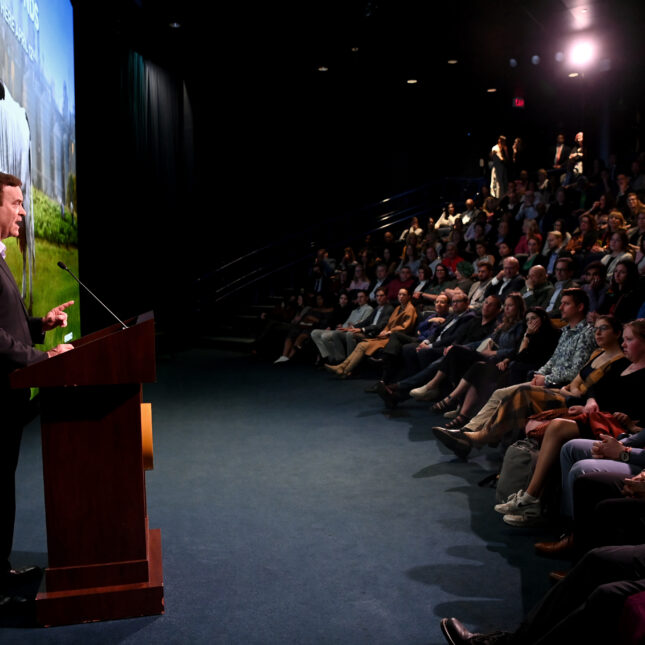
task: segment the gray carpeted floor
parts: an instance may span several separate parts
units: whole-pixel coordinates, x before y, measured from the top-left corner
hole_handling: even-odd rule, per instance
[[[158,383],[145,387],[145,399],[152,402],[155,437],[155,470],[147,474],[148,508],[151,526],[162,529],[166,610],[163,616],[54,628],[0,627],[1,643],[162,643],[443,644],[438,621],[444,615],[457,615],[473,629],[512,628],[531,604],[548,588],[547,571],[562,565],[534,557],[532,543],[546,532],[508,528],[493,510],[494,490],[477,486],[477,482],[500,465],[494,451],[483,451],[466,464],[440,448],[429,431],[439,420],[428,411],[428,405],[409,402],[388,415],[377,396],[363,393],[368,377],[340,381],[307,365],[291,363],[277,366],[234,353],[211,350],[192,350],[159,361]],[[25,434],[19,471],[19,506],[13,564],[47,563],[38,426],[32,423]]]

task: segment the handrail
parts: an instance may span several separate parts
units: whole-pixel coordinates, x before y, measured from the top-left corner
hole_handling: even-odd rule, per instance
[[[259,253],[264,250],[277,246],[295,237],[316,229],[321,225],[317,224],[305,228],[296,233],[289,233],[270,243],[248,252],[237,258],[228,261],[216,268],[214,271],[222,270],[228,268],[234,264]],[[427,185],[412,189],[359,208],[359,213],[367,211],[382,204],[386,204],[421,191],[426,189]],[[326,219],[324,224],[325,228],[332,226],[336,222],[341,221],[346,219],[348,214],[344,213],[329,219]]]
[[[462,192],[466,192],[466,186],[480,183],[478,179],[449,177],[437,182],[432,182],[397,194],[359,208],[349,216],[347,212],[311,225],[298,231],[292,231],[264,245],[225,262],[196,279],[195,285],[199,293],[200,308],[210,307],[248,288],[296,266],[311,263],[311,249],[341,247],[353,244],[361,236],[386,230],[408,221],[413,216],[424,217],[447,201],[462,202],[463,196],[448,200],[442,195],[436,195],[439,186],[463,186]],[[383,207],[387,208],[386,212],[379,212]],[[343,226],[334,226],[341,221]]]

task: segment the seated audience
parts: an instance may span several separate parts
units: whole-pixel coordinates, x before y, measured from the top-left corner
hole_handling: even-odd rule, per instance
[[[436,267],[434,275],[429,286],[424,289],[420,297],[423,304],[423,308],[432,307],[438,295],[442,294],[448,289],[453,289],[456,285],[456,280],[451,279],[449,269],[443,263],[439,263]]]
[[[528,245],[528,241],[532,238],[537,240],[540,248],[542,241],[542,237],[537,221],[533,219],[525,219],[522,223],[522,234],[517,243],[514,250],[514,255],[525,255],[529,254]]]
[[[343,362],[336,366],[325,365],[326,369],[334,373],[341,378],[347,378],[366,355],[370,356],[386,345],[393,331],[413,331],[417,318],[417,312],[411,301],[410,292],[406,287],[400,287],[398,295],[399,304],[394,310],[382,331],[373,338],[362,339],[352,352]]]
[[[477,281],[472,284],[467,294],[469,302],[469,306],[471,310],[478,312],[481,308],[486,297],[485,292],[493,278],[493,264],[483,261],[479,263],[477,270]]]
[[[529,385],[544,388],[559,388],[571,382],[585,364],[596,347],[593,327],[586,322],[586,316],[588,312],[588,300],[584,290],[577,288],[571,288],[564,293],[561,300],[561,317],[567,324],[562,330],[561,336],[552,355],[535,373]],[[460,430],[447,430],[439,426],[433,428],[434,435],[459,456],[465,458],[469,453],[473,445],[479,446],[501,440],[508,433],[509,437],[503,443],[508,446],[518,437],[512,432],[517,431],[516,418],[511,415],[511,427],[496,416],[504,402],[512,398],[526,384],[519,384],[495,390],[482,409]]]
[[[548,280],[545,268],[538,264],[529,269],[525,284],[519,292],[524,299],[527,308],[538,306],[544,308],[548,305],[554,290],[553,286]]]
[[[540,498],[552,466],[559,458],[561,446],[568,441],[580,437],[592,440],[611,434],[615,439],[627,431],[625,418],[615,413],[620,413],[634,421],[640,419],[642,411],[640,396],[645,389],[645,320],[628,323],[624,328],[622,346],[626,359],[613,362],[603,377],[589,388],[580,404],[570,406],[566,412],[549,422],[543,432],[536,467],[527,488],[510,496],[506,503],[495,505],[495,510],[503,515],[506,523],[513,526],[527,526],[541,519],[542,511]]]
[[[549,277],[554,276],[555,265],[556,261],[561,257],[568,255],[564,248],[562,232],[553,230],[547,233],[545,245],[542,250],[542,254],[544,257],[544,266]]]
[[[311,338],[318,349],[321,362],[339,363],[354,349],[356,343],[352,330],[357,330],[372,312],[374,308],[369,304],[366,291],[360,289],[357,293],[357,305],[343,322],[334,326],[332,320],[326,329],[314,329],[311,333]]]
[[[476,220],[480,210],[476,208],[474,200],[471,198],[465,199],[465,208],[459,216],[463,225],[467,229],[470,224]]]
[[[387,343],[380,353],[382,361],[382,368],[381,380],[388,382],[393,379],[399,369],[404,348],[409,345],[418,346],[425,341],[432,342],[441,332],[443,326],[450,314],[450,301],[448,297],[442,294],[435,300],[435,311],[418,325],[415,333],[408,331],[393,331]],[[367,388],[365,392],[374,393],[378,391],[377,384]]]
[[[417,216],[413,216],[410,221],[408,228],[404,229],[399,238],[399,242],[406,242],[409,234],[413,234],[420,238],[423,236],[423,229],[419,227],[419,222]]]
[[[612,279],[615,268],[618,263],[625,260],[633,260],[633,257],[629,249],[629,245],[627,233],[622,229],[611,234],[609,241],[609,252],[599,260],[606,266],[606,275],[608,280]]]
[[[305,343],[309,340],[311,332],[314,328],[322,327],[327,316],[334,310],[326,301],[325,297],[321,294],[316,294],[315,299],[315,305],[306,307],[295,317],[291,324],[285,340],[283,350],[281,356],[273,362],[277,364],[289,361],[297,351],[301,350]],[[347,294],[340,294],[340,300],[346,308],[348,304],[348,299]]]
[[[480,263],[485,262],[489,264],[493,267],[495,266],[496,262],[495,258],[493,254],[489,252],[488,247],[488,243],[485,241],[478,241],[475,245],[475,254],[474,258],[472,262],[476,272]]]
[[[486,295],[492,294],[502,296],[515,292],[519,292],[524,285],[524,279],[519,273],[520,263],[515,257],[511,256],[503,259],[503,269],[492,280],[486,291]]]
[[[349,297],[352,302],[356,302],[357,293],[370,287],[370,281],[364,270],[363,266],[361,264],[357,264],[354,268],[354,273],[349,285]]]
[[[538,265],[544,265],[546,261],[546,258],[540,254],[540,242],[538,238],[532,236],[528,238],[527,245],[527,253],[523,258],[521,263],[520,272],[523,276],[526,276],[531,268]]]
[[[373,303],[376,302],[376,293],[378,289],[387,285],[391,278],[388,274],[386,265],[381,262],[376,265],[375,272],[375,277],[368,288],[368,300]]]
[[[643,292],[639,285],[638,269],[632,260],[621,260],[616,265],[604,302],[599,310],[602,313],[611,313],[623,324],[636,318],[640,307],[643,302]]]
[[[645,235],[645,208],[639,212],[634,226],[628,230],[628,234],[629,242],[633,250],[637,250],[641,247],[641,243]]]
[[[457,245],[453,242],[447,242],[441,263],[447,268],[453,277],[456,273],[457,265],[465,259],[459,255]]]
[[[575,265],[572,259],[568,257],[562,257],[556,262],[555,269],[555,277],[556,279],[553,292],[545,308],[549,316],[553,318],[559,318],[560,314],[560,304],[563,293],[568,289],[579,286],[573,279],[575,269]]]
[[[445,381],[454,387],[449,395],[431,407],[434,412],[445,412],[460,406],[460,413],[445,427],[456,428],[463,426],[479,409],[487,395],[505,380],[509,363],[517,353],[525,331],[524,324],[525,304],[519,294],[510,294],[505,298],[502,318],[489,338],[484,341],[476,350],[460,345],[450,347],[439,365],[435,376],[421,389],[426,396],[433,391],[438,394],[440,385]]]
[[[405,253],[395,271],[397,274],[405,266],[407,266],[413,276],[416,277],[422,260],[419,254],[419,247],[415,245],[407,245],[405,249]]]
[[[588,319],[592,323],[604,307],[608,286],[606,279],[606,266],[599,261],[595,261],[588,264],[582,277],[582,284],[581,288],[586,292],[589,299],[589,310]]]
[[[429,244],[424,247],[422,254],[422,264],[427,267],[430,271],[433,276],[439,263],[440,265],[441,260],[438,254],[437,248],[431,244]]]
[[[490,337],[494,331],[501,308],[501,300],[498,296],[493,295],[486,297],[479,316],[468,310],[468,300],[461,295],[453,303],[453,311],[434,338],[423,341],[415,347],[408,345],[403,348],[403,357],[406,368],[405,372],[408,376],[396,382],[382,383],[378,390],[387,407],[392,408],[398,403],[409,398],[411,391],[427,383],[434,375],[446,350],[453,345],[468,345],[475,348],[485,339]],[[423,399],[422,394],[415,398]]]
[[[437,220],[435,224],[435,228],[440,238],[447,238],[458,216],[454,203],[451,202],[446,206],[441,215]]]
[[[393,303],[398,300],[399,293],[402,288],[411,294],[415,279],[412,277],[412,273],[407,265],[405,265],[392,280],[387,283],[386,287],[388,299]]]

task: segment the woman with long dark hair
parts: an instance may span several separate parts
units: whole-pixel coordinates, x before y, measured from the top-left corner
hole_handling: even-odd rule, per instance
[[[433,306],[437,296],[444,293],[448,289],[456,287],[456,281],[451,278],[449,269],[444,263],[439,263],[436,267],[434,275],[429,286],[423,290],[422,300],[425,306]]]
[[[639,279],[637,265],[631,260],[622,260],[617,263],[603,304],[599,313],[612,313],[620,322],[625,323],[635,319],[644,297],[639,288]]]
[[[518,293],[506,295],[501,322],[497,326],[490,338],[483,342],[477,350],[458,345],[452,347],[444,357],[435,376],[424,388],[426,392],[430,390],[437,390],[444,380],[456,386],[447,397],[432,406],[433,412],[445,412],[461,405],[460,413],[444,427],[451,428],[459,428],[469,421],[481,406],[480,400],[499,387],[507,374],[508,363],[517,353],[524,334],[524,321],[525,305],[523,299]]]
[[[601,258],[601,262],[606,266],[606,275],[607,279],[611,280],[615,269],[618,263],[624,260],[634,260],[629,248],[629,243],[627,234],[625,230],[620,229],[614,231],[610,236],[608,245],[609,249],[607,254]]]
[[[528,377],[528,373],[537,369],[543,365],[546,359],[552,355],[560,338],[560,330],[556,327],[546,311],[543,307],[535,306],[526,310],[525,321],[526,330],[514,359],[504,359],[509,374],[508,385],[525,382]]]

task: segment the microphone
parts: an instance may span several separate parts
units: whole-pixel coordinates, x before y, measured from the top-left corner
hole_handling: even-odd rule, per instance
[[[85,289],[105,310],[122,325],[123,329],[127,329],[129,327],[120,319],[85,285],[78,278],[62,261],[58,261],[57,265],[62,269],[69,273],[79,285]]]

